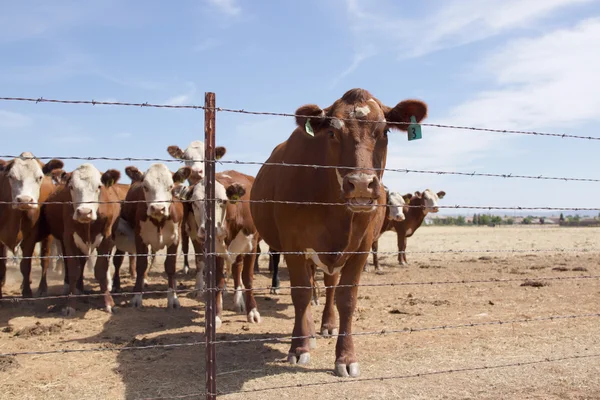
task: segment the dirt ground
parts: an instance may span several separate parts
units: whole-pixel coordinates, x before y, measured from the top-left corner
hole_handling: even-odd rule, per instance
[[[600,354],[600,318],[593,317],[417,331],[411,329],[486,322],[600,313],[600,286],[597,279],[536,281],[545,285],[521,286],[524,280],[542,277],[600,276],[600,229],[591,228],[523,227],[423,227],[409,240],[408,251],[510,249],[523,250],[561,248],[594,249],[588,252],[518,253],[408,254],[409,267],[399,267],[395,255],[380,256],[386,274],[363,273],[362,283],[377,283],[509,279],[520,281],[360,288],[354,332],[386,331],[390,334],[357,336],[355,342],[362,373],[360,379],[343,379],[333,376],[335,339],[319,338],[308,367],[292,367],[285,362],[289,341],[218,344],[218,391],[225,393],[243,391],[218,397],[230,399],[317,399],[334,394],[337,399],[600,399],[600,357],[582,358],[498,368],[494,366],[577,356]],[[124,297],[112,317],[100,309],[101,299],[80,301],[75,318],[62,319],[59,301],[0,303],[0,353],[70,349],[107,349],[99,352],[0,357],[0,399],[94,399],[201,398],[205,380],[203,345],[163,349],[118,351],[118,347],[203,341],[203,302],[181,296],[182,309],[166,312],[166,295],[146,296],[142,310],[132,310]],[[217,336],[222,341],[270,337],[281,338],[291,335],[294,314],[288,290],[277,296],[261,290],[256,296],[263,321],[256,326],[246,322],[245,316],[233,313],[231,292],[225,296],[224,323]],[[11,265],[4,293],[11,297],[19,293],[20,271]],[[150,289],[165,290],[166,281],[157,264],[151,275]],[[268,257],[261,260],[262,273],[256,276],[255,287],[269,287]],[[396,251],[395,233],[387,233],[380,242],[380,251]],[[62,279],[59,273],[52,273],[51,294],[61,294]],[[181,288],[192,288],[195,281],[179,272]],[[318,328],[324,307],[312,308]],[[286,266],[282,267],[282,286],[289,286]],[[88,279],[86,289],[99,290],[95,281]],[[125,278],[125,291],[132,291],[132,280]],[[453,372],[446,371],[484,367],[490,368]],[[123,276],[128,276],[126,260]],[[34,275],[34,289],[39,275]],[[86,269],[87,278],[94,275]]]

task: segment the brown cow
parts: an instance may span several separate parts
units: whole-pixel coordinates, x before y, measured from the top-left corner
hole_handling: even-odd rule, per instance
[[[384,222],[380,230],[375,233],[375,238],[372,245],[373,257],[373,262],[376,272],[381,272],[381,269],[379,265],[377,252],[378,248],[378,241],[382,234],[389,230],[393,230],[395,225],[405,220],[404,209],[408,210],[406,206],[407,202],[412,198],[412,194],[407,194],[403,196],[396,192],[390,192],[386,187],[386,204],[387,204]],[[363,270],[368,273],[368,261]]]
[[[336,166],[336,168],[315,168],[263,165],[256,178],[251,194],[251,210],[253,219],[260,235],[270,247],[282,252],[307,252],[303,255],[285,254],[292,287],[310,286],[309,266],[313,264],[325,271],[325,286],[335,286],[337,276],[341,274],[340,285],[335,291],[336,305],[341,318],[336,348],[335,372],[342,376],[359,376],[359,369],[352,338],[352,317],[357,301],[358,283],[372,243],[375,231],[379,230],[385,215],[385,201],[385,194],[381,182],[387,154],[388,130],[392,128],[406,131],[412,116],[419,122],[426,116],[427,107],[423,102],[415,100],[402,101],[392,108],[384,105],[364,89],[351,89],[325,110],[316,105],[304,105],[295,112],[298,126],[288,139],[276,147],[266,163],[281,163]],[[316,334],[311,309],[311,290],[297,288],[291,290],[295,311],[294,338],[289,351],[288,362],[304,364],[310,361],[311,336]],[[322,322],[322,331],[331,332],[336,326],[334,317],[326,304]],[[274,203],[267,200],[281,201],[338,203],[338,206]],[[327,302],[333,303],[333,290],[328,289]],[[320,255],[314,252],[333,252]]]
[[[115,305],[109,290],[109,257],[113,248],[112,230],[119,215],[120,207],[118,195],[112,186],[120,179],[120,172],[111,168],[102,174],[93,164],[86,163],[77,167],[72,173],[63,172],[59,180],[64,183],[57,187],[42,206],[43,225],[47,233],[61,241],[66,267],[65,271],[68,281],[68,294],[76,294],[83,291],[83,272],[89,256],[93,250],[97,250],[98,256],[94,267],[95,277],[99,282],[101,292],[104,293],[105,309],[110,313]],[[75,314],[75,300],[70,298],[63,313],[70,316]]]
[[[181,201],[175,201],[174,193],[177,189],[174,185],[181,185],[189,176],[192,170],[187,166],[179,169],[176,173],[172,173],[165,164],[152,164],[144,174],[134,166],[126,167],[126,174],[133,181],[121,210],[121,217],[133,230],[135,234],[136,262],[137,275],[134,289],[136,293],[131,301],[134,307],[142,307],[142,292],[144,288],[144,279],[148,265],[148,245],[156,252],[167,247],[167,254],[164,266],[168,277],[168,308],[178,308],[180,304],[176,294],[176,269],[177,253],[180,237],[180,225],[183,219],[183,206]]]
[[[218,329],[221,325],[223,304],[222,297],[225,286],[224,269],[224,262],[235,265],[234,279],[236,288],[241,289],[241,273],[240,262],[244,259],[244,285],[251,290],[253,269],[246,266],[252,261],[250,255],[228,255],[227,252],[250,252],[256,241],[256,231],[253,225],[247,203],[235,203],[237,199],[247,199],[249,193],[246,189],[251,178],[235,171],[216,173],[215,192],[216,203],[215,208],[215,226],[216,252],[221,254],[217,258],[216,280],[218,289],[217,296],[216,325]],[[201,180],[198,184],[192,185],[179,195],[187,201],[184,205],[184,229],[192,240],[196,255],[197,274],[196,279],[196,286],[198,297],[202,297],[203,283],[205,239],[205,226],[206,222],[205,205],[206,200],[204,184]],[[246,292],[251,297],[244,303],[241,290],[237,290],[233,300],[237,312],[244,312],[246,303],[251,305],[250,311],[247,315],[249,323],[260,322],[260,317],[251,291]],[[221,181],[228,185],[227,189]]]
[[[39,235],[39,223],[40,209],[39,204],[47,198],[54,188],[54,184],[50,174],[64,165],[62,161],[54,159],[45,164],[34,158],[33,154],[29,152],[22,152],[20,156],[8,162],[3,161],[0,171],[0,299],[2,295],[2,287],[6,278],[7,248],[15,255],[17,247],[21,247],[23,257],[20,264],[23,276],[22,295],[27,298],[32,296],[30,276],[31,270],[31,257],[37,242],[42,241],[41,254],[45,258],[41,259],[42,275],[38,291],[38,295],[44,295],[47,291],[46,274],[49,262],[50,249],[52,238],[42,239]]]
[[[202,181],[203,176],[205,149],[204,142],[198,140],[196,141],[192,141],[188,147],[184,150],[176,145],[169,146],[166,151],[175,159],[183,160],[185,165],[191,168],[191,172],[188,181],[190,185],[194,185]],[[190,237],[184,228],[181,233],[181,241],[184,263],[183,269],[185,274],[189,273],[189,266],[188,257],[189,243]],[[226,148],[218,145],[215,149],[215,159],[218,160],[222,158],[226,153]]]

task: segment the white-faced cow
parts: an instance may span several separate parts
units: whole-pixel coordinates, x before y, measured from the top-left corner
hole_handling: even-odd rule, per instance
[[[358,283],[376,232],[381,228],[385,214],[385,192],[381,183],[386,160],[389,129],[407,130],[412,116],[418,122],[424,118],[428,107],[421,101],[405,100],[392,107],[385,106],[364,89],[351,89],[326,109],[313,105],[302,106],[295,113],[298,126],[288,139],[276,147],[258,173],[251,192],[251,213],[259,233],[269,246],[281,252],[305,252],[304,255],[285,254],[291,282],[295,317],[292,342],[288,357],[290,363],[306,364],[310,359],[309,351],[314,342],[308,339],[316,333],[311,310],[311,291],[300,287],[310,287],[310,267],[314,264],[325,272],[325,286],[337,286],[337,277],[341,275],[339,286],[335,288],[335,299],[340,322],[336,348],[335,371],[340,376],[359,376],[359,366],[352,338],[352,317],[357,301]],[[323,332],[331,332],[338,327],[328,305],[333,302],[333,290],[327,289],[326,305],[321,327]],[[338,203],[334,206],[290,204],[285,201]],[[284,166],[279,163],[329,166],[334,168],[309,168]]]
[[[204,142],[197,140],[199,141],[192,141],[184,151],[177,145],[168,146],[167,151],[173,158],[184,161],[184,164],[190,168],[191,172],[188,181],[190,185],[194,185],[202,181],[204,174],[204,168],[205,146]],[[188,274],[189,270],[188,252],[189,248],[189,240],[188,233],[182,229],[181,238],[182,251],[184,260],[184,273]],[[226,148],[218,145],[215,149],[215,159],[218,160],[222,158],[226,153]]]
[[[62,161],[54,159],[45,164],[34,158],[33,154],[29,152],[22,152],[20,156],[12,160],[0,162],[0,299],[2,295],[2,288],[6,275],[7,249],[16,254],[17,246],[21,247],[23,257],[20,266],[23,277],[22,290],[22,295],[27,298],[32,296],[30,277],[31,269],[31,259],[36,243],[41,241],[41,254],[42,275],[38,291],[38,295],[44,295],[47,290],[46,274],[49,262],[50,249],[52,238],[41,238],[39,232],[40,203],[48,197],[54,188],[54,184],[50,174],[64,166]]]
[[[65,278],[69,285],[64,290],[69,294],[76,294],[83,291],[83,272],[89,256],[95,248],[98,255],[94,267],[95,277],[99,284],[104,297],[106,311],[110,313],[115,304],[110,293],[109,258],[113,248],[112,230],[119,215],[120,209],[119,198],[113,186],[120,179],[120,172],[111,168],[102,174],[93,164],[84,163],[70,173],[63,172],[60,177],[61,183],[42,206],[42,218],[46,232],[60,240],[65,258]],[[62,311],[67,315],[75,314],[74,299],[69,299],[66,308]]]
[[[168,308],[176,308],[180,306],[176,292],[176,267],[177,253],[180,237],[180,228],[183,218],[183,204],[174,197],[176,186],[184,182],[190,176],[191,168],[186,166],[173,173],[163,164],[152,164],[144,174],[134,166],[126,167],[126,175],[133,180],[121,210],[121,218],[131,226],[135,234],[136,266],[137,271],[134,292],[137,292],[132,300],[132,305],[137,308],[142,306],[142,292],[144,288],[144,279],[148,265],[148,246],[154,251],[159,251],[166,247],[167,253],[164,267],[168,277]]]
[[[379,265],[377,253],[378,249],[378,241],[382,234],[389,230],[394,230],[397,223],[404,221],[405,217],[404,209],[412,197],[412,194],[402,195],[396,192],[390,192],[386,187],[386,203],[387,205],[384,223],[379,231],[375,233],[375,238],[372,245],[373,257],[373,262],[376,272],[382,271]],[[363,269],[366,273],[368,270],[368,262]]]

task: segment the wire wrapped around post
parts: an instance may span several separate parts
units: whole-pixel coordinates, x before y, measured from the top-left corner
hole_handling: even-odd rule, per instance
[[[216,400],[216,348],[215,344],[216,334],[216,274],[215,235],[215,124],[215,93],[207,92],[205,96],[205,177],[204,181],[207,200],[205,206],[206,218],[205,263],[207,271],[206,279],[205,326],[206,353],[206,400]]]

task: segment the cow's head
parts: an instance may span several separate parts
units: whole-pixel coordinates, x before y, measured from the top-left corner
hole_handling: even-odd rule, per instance
[[[427,104],[417,100],[404,100],[392,108],[384,105],[367,91],[362,89],[351,89],[330,106],[324,109],[312,104],[300,107],[296,112],[296,122],[313,146],[326,149],[325,162],[329,165],[336,166],[332,179],[337,180],[343,198],[352,212],[370,212],[376,210],[376,204],[381,192],[381,180],[386,161],[388,138],[388,130],[393,129],[407,131],[409,125],[393,123],[409,123],[413,115],[418,123],[427,115]]]
[[[184,151],[179,147],[175,145],[169,146],[167,149],[168,153],[173,157],[185,161],[185,165],[191,168],[191,173],[188,179],[189,179],[190,184],[197,184],[203,177],[205,150],[205,144],[201,141],[193,141]],[[224,156],[226,152],[226,148],[221,146],[215,148],[215,159],[218,160]]]
[[[421,206],[424,214],[430,213],[437,213],[439,210],[439,205],[438,201],[444,198],[446,192],[442,191],[436,193],[430,190],[431,189],[427,189],[423,192],[416,191],[410,203],[411,206]]]
[[[409,203],[412,197],[412,194],[401,195],[400,193],[394,192],[387,192],[387,204],[389,211],[388,218],[393,221],[397,221],[400,222],[405,220],[405,215],[403,209],[405,205]]]
[[[191,171],[190,167],[183,167],[173,174],[165,164],[152,164],[144,174],[137,168],[133,166],[126,167],[126,175],[134,182],[141,182],[145,196],[145,200],[147,207],[147,214],[149,217],[159,221],[170,217],[170,203],[172,202],[175,186],[183,183],[190,175]]]
[[[38,202],[40,194],[40,190],[44,176],[49,175],[55,170],[63,167],[64,165],[62,161],[54,159],[45,164],[34,158],[33,154],[29,152],[22,152],[20,156],[4,164],[2,169],[8,178],[10,185],[13,205],[11,206],[16,209],[23,210],[34,209],[38,208]]]
[[[58,182],[64,184],[70,192],[73,205],[73,214],[72,219],[80,223],[89,223],[97,220],[101,192],[103,187],[108,188],[120,180],[120,171],[111,168],[102,174],[93,164],[85,163],[76,168],[75,170],[69,173],[63,171],[60,175],[54,177]]]

